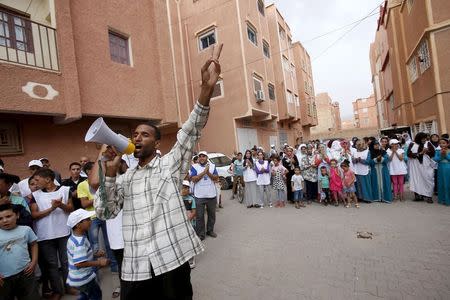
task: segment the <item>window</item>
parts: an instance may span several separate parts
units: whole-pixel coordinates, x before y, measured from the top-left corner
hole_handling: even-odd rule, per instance
[[[262,79],[256,78],[258,77],[253,77],[254,83],[254,90],[255,92],[262,91],[263,91]]]
[[[257,34],[255,29],[249,24],[247,24],[247,32],[248,38],[253,44],[257,46]]]
[[[425,72],[431,65],[430,55],[429,52],[427,40],[424,40],[420,45],[418,51],[418,56],[420,72],[421,74]]]
[[[288,103],[292,103],[294,102],[292,92],[288,90],[287,91],[287,101]]]
[[[412,83],[418,78],[418,75],[416,61],[415,55],[409,62],[407,65],[408,73],[411,84]]]
[[[216,34],[215,29],[213,29],[206,32],[198,37],[199,45],[199,50],[201,51],[216,43]]]
[[[223,80],[219,79],[216,84],[214,88],[213,92],[211,96],[211,100],[212,99],[220,97],[223,97],[224,95],[224,93]]]
[[[8,12],[1,8],[0,13],[0,46],[4,46],[18,50],[29,52],[34,52],[32,32],[31,27],[31,23],[28,19],[28,17],[18,16],[12,14]]]
[[[294,101],[296,106],[299,107],[300,105],[298,95],[294,95]]]
[[[265,14],[264,1],[262,0],[257,0],[257,3],[258,9],[261,14],[262,15],[264,16]]]
[[[21,134],[19,126],[15,123],[10,121],[2,121],[0,124],[0,154],[2,155],[19,154],[23,153],[23,147],[21,138]]]
[[[268,58],[270,58],[270,52],[269,43],[268,45],[267,41],[263,40],[263,51],[264,55]]]
[[[281,39],[284,40],[286,38],[286,34],[285,31],[281,26],[280,24],[279,27],[279,34]]]
[[[414,0],[407,0],[407,3],[408,13],[410,13],[412,8],[414,4]]]
[[[367,113],[368,112],[368,108],[363,108],[362,111],[363,113]]]
[[[285,71],[290,72],[290,65],[288,60],[287,57],[286,58],[283,54],[282,58],[283,56],[283,66],[285,70]]]
[[[274,85],[270,84],[268,84],[269,99],[271,100],[275,100],[275,98]]]
[[[111,31],[109,31],[109,36],[110,56],[112,61],[123,64],[130,65],[129,52],[128,42],[128,38]]]

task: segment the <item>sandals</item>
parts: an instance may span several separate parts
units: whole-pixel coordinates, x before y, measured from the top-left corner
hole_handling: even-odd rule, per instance
[[[355,204],[355,208],[360,208],[359,204]]]
[[[118,298],[120,295],[120,287],[118,287],[113,291],[112,296],[112,298]]]

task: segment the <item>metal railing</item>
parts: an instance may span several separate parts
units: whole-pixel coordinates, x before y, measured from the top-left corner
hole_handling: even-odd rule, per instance
[[[50,27],[30,20],[27,18],[6,12],[0,9],[0,60],[54,71],[59,71],[58,52],[56,38],[56,29]]]

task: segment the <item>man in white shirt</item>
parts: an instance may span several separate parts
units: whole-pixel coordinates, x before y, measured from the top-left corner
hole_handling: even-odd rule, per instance
[[[202,241],[205,237],[205,217],[204,219],[205,206],[207,213],[207,223],[206,234],[214,238],[218,236],[214,231],[215,220],[217,191],[214,182],[219,178],[215,165],[208,162],[207,151],[200,151],[198,155],[198,163],[192,165],[190,172],[191,179],[194,184],[194,196],[196,200],[196,232]]]

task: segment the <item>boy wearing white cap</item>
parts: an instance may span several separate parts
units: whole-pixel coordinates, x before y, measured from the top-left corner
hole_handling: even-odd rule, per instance
[[[102,292],[96,280],[95,267],[103,267],[109,265],[109,260],[105,258],[99,258],[95,261],[91,246],[87,237],[87,233],[91,224],[91,217],[95,215],[95,211],[88,211],[80,208],[72,212],[69,216],[66,224],[72,229],[72,233],[67,242],[67,251],[69,271],[67,280],[67,284],[78,289],[80,292],[80,298],[85,299],[102,299]]]

